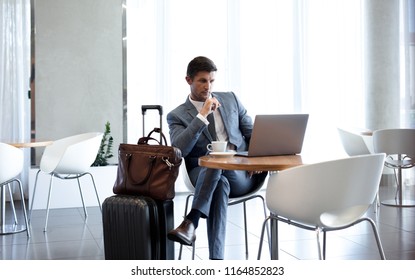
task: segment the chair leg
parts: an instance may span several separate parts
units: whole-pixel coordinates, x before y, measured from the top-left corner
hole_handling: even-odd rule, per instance
[[[246,259],[248,259],[249,252],[248,247],[248,237],[247,224],[246,201],[244,201],[243,204],[244,223],[245,242],[245,251]]]
[[[318,249],[319,259],[322,260],[324,259],[322,252],[320,241],[320,234],[321,230],[322,229],[318,228],[315,230],[316,234],[317,245]]]
[[[183,245],[181,244],[180,243],[179,250],[178,260],[181,260],[182,257]]]
[[[34,186],[31,202],[29,206],[29,217],[28,219],[30,224],[32,214],[33,206],[34,201],[36,192],[38,178],[40,171],[39,169],[36,174]]]
[[[265,232],[265,228],[267,228],[268,221],[273,218],[270,216],[269,216],[264,220],[263,224],[260,237],[259,249],[258,250],[257,260],[260,260],[262,252],[263,242]]]
[[[14,215],[15,225],[19,224],[18,223],[17,216],[14,203],[13,196],[11,189],[10,183],[8,184],[7,185],[7,186],[9,193],[11,207]]]
[[[265,220],[267,217],[267,210],[264,198],[261,196],[258,197],[262,200],[264,215]],[[267,236],[269,243],[271,239],[270,238],[270,232],[269,227],[267,222],[266,226]]]
[[[249,256],[248,239],[248,234],[247,217],[246,202],[253,199],[257,198],[261,199],[263,205],[264,215],[264,219],[268,218],[267,217],[267,214],[265,202],[264,198],[260,195],[255,195],[242,200],[233,202],[228,204],[229,206],[231,205],[235,205],[243,202],[244,225],[245,241],[245,252],[246,258],[247,260]],[[270,235],[268,225],[267,223],[266,229],[267,227],[267,232],[268,240],[270,240]]]
[[[194,196],[194,194],[192,193],[188,195],[186,199],[184,214],[184,217],[186,217],[188,210],[190,198]],[[183,244],[180,244],[179,249],[178,261],[179,260],[181,260],[182,256]],[[195,256],[195,242],[193,242],[192,247],[192,260],[194,260]]]
[[[87,219],[88,216],[87,211],[84,200],[82,189],[80,183],[79,177],[75,178],[77,179],[78,187],[80,194],[81,200],[83,207],[85,219]]]
[[[368,218],[364,218],[362,219],[368,221],[371,225],[374,233],[378,248],[379,253],[381,258],[381,260],[386,260],[386,259],[379,235],[376,225],[372,219]]]
[[[27,233],[27,237],[30,238],[31,234],[30,233],[30,229],[27,215],[25,203],[23,191],[22,185],[20,181],[21,180],[17,180],[19,188],[19,190],[21,198],[21,203],[24,217],[26,228]]]
[[[376,205],[379,209],[380,206],[380,203],[379,192],[378,190],[376,197]]]
[[[378,212],[378,208],[380,207],[379,190],[376,195],[375,201],[373,203],[374,209],[374,213],[377,213]]]
[[[88,172],[86,172],[76,177],[80,194],[81,199],[84,211],[85,219],[88,217],[86,206],[84,200],[83,194],[79,178],[85,175],[89,175],[91,179],[95,193],[100,210],[102,213],[102,207],[99,196],[94,179],[92,174]]]
[[[195,258],[195,242],[193,242],[192,247],[192,260],[196,259]]]
[[[264,219],[268,218],[267,217],[267,214],[265,202],[264,198],[260,195],[256,195],[258,196],[251,197],[250,199],[243,201],[244,220],[245,238],[246,260],[249,256],[248,243],[248,239],[247,222],[247,218],[246,201],[250,200],[251,199],[257,198],[261,199],[263,205],[264,215]],[[266,223],[266,229],[268,240],[269,242],[270,240],[270,233],[268,225],[268,223]]]
[[[90,175],[91,179],[95,192],[96,196],[99,206],[101,213],[102,211],[102,207],[99,196],[96,186],[93,176],[91,173],[85,173],[89,175]]]
[[[327,236],[327,232],[325,231],[323,231],[323,260],[327,259],[326,258],[326,248]]]
[[[47,203],[46,213],[46,217],[44,231],[45,233],[47,230],[48,219],[49,213],[50,201],[52,190],[53,179],[54,175],[52,174],[51,173],[50,178],[49,189]]]

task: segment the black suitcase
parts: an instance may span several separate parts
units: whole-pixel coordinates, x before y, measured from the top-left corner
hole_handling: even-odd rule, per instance
[[[156,201],[151,198],[142,196],[115,195],[105,199],[102,205],[104,246],[105,256],[106,260],[174,260],[174,243],[167,239],[167,232],[174,227],[174,205],[172,200],[162,201]]]

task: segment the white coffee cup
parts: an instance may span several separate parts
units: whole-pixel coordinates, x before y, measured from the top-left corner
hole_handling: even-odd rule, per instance
[[[213,142],[207,145],[207,149],[211,152],[217,152],[215,153],[222,152],[226,152],[227,146],[227,141],[211,141]]]

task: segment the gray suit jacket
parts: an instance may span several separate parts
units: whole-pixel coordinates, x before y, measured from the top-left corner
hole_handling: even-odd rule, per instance
[[[167,114],[167,120],[169,129],[171,144],[180,149],[185,160],[187,169],[189,172],[194,168],[198,166],[198,158],[206,154],[207,150],[206,146],[213,140],[208,131],[206,124],[196,117],[198,112],[188,97],[185,102]],[[229,142],[235,146],[237,151],[244,151],[248,149],[249,142],[251,135],[253,126],[251,117],[247,113],[247,111],[237,97],[233,92],[216,92],[211,95],[217,98],[221,105],[218,109],[220,113],[227,133],[229,138]]]

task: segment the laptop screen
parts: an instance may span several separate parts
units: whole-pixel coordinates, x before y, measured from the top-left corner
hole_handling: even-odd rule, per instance
[[[237,153],[237,155],[254,156],[290,155],[301,153],[306,129],[309,115],[307,114],[278,114],[274,115],[257,115],[255,118],[253,129],[248,152],[246,153]]]

